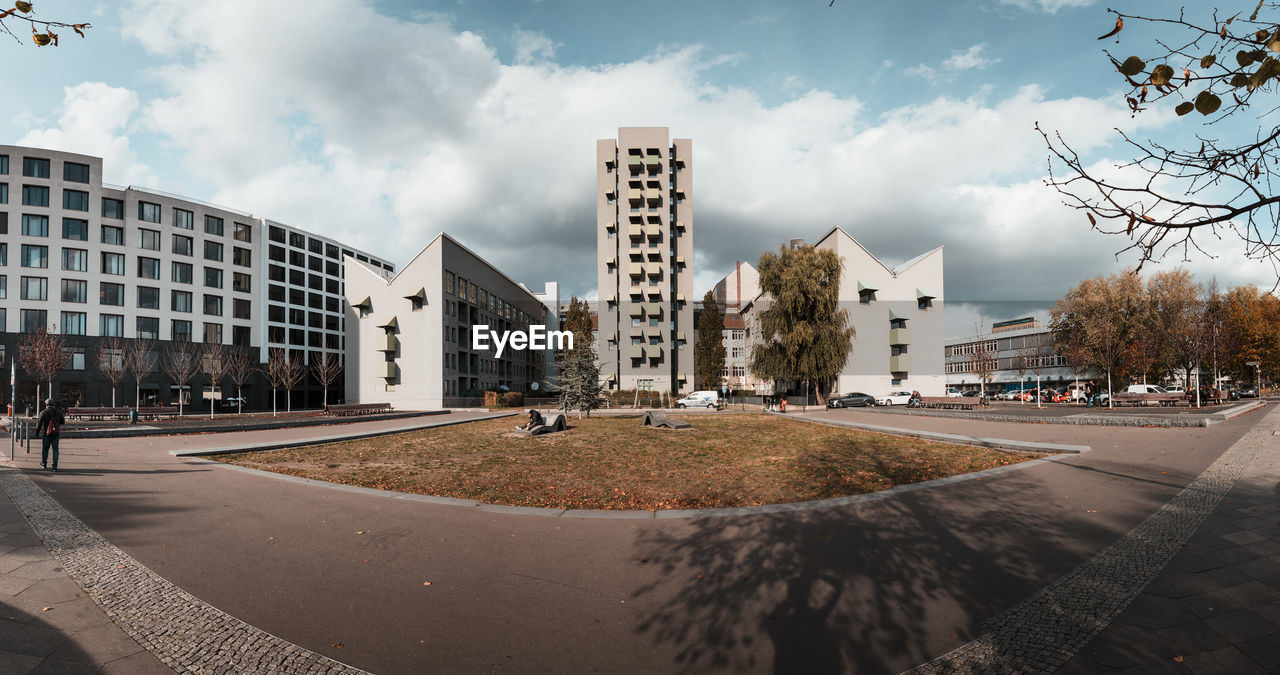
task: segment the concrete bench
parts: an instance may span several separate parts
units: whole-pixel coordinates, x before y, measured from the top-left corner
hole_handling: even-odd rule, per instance
[[[686,429],[692,426],[686,421],[672,419],[664,411],[646,411],[643,416],[641,427],[665,427],[671,429]]]
[[[179,416],[179,410],[177,407],[163,406],[153,406],[151,407],[141,407],[137,408],[139,419],[148,419],[171,418]]]
[[[349,416],[356,415],[375,414],[390,411],[392,408],[390,403],[369,403],[365,404],[338,404],[325,406],[324,414],[331,414],[337,416]]]
[[[977,398],[961,397],[925,397],[921,396],[920,401],[921,407],[930,408],[957,409],[972,410],[978,403]]]
[[[1179,405],[1186,403],[1185,394],[1175,393],[1132,393],[1122,392],[1114,394],[1113,400],[1116,405],[1141,405],[1154,404],[1162,406]]]
[[[70,407],[65,416],[70,419],[104,420],[109,418],[114,419],[124,419],[128,417],[130,408],[126,407]]]
[[[516,429],[515,433],[520,436],[530,437],[533,436],[565,431],[567,428],[564,414],[553,414],[543,419],[544,423],[531,429]]]

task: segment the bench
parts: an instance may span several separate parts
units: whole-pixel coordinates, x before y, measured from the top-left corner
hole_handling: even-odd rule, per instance
[[[972,410],[979,402],[975,399],[960,397],[926,397],[922,396],[920,399],[920,406],[927,408],[957,409]]]
[[[672,419],[664,411],[646,411],[643,416],[641,427],[665,427],[671,429],[682,429],[691,428],[691,424],[686,421]]]
[[[567,430],[564,414],[553,414],[543,419],[544,423],[531,429],[516,429],[515,433],[520,436],[528,437],[550,433],[561,432]]]
[[[179,416],[179,408],[171,406],[155,406],[153,407],[138,407],[137,411],[139,419],[148,419],[171,418]]]
[[[1113,394],[1112,401],[1117,405],[1141,405],[1154,404],[1162,406],[1186,404],[1186,398],[1184,394],[1176,393],[1134,393],[1122,392]]]
[[[338,404],[325,406],[324,414],[331,414],[337,416],[344,416],[374,414],[390,411],[392,408],[390,403],[369,403],[365,404]]]
[[[126,407],[72,407],[67,410],[66,417],[72,419],[104,420],[109,418],[116,419],[126,419],[129,414],[130,408]]]

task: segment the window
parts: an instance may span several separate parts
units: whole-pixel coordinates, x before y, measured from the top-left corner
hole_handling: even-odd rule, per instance
[[[48,247],[44,246],[22,245],[21,251],[22,255],[22,259],[21,266],[32,268],[48,268]]]
[[[9,187],[8,183],[0,183],[0,204],[7,204],[9,201]]]
[[[136,331],[137,338],[155,340],[159,339],[159,319],[155,317],[145,317],[139,316],[136,320],[137,333]]]
[[[932,307],[932,298],[928,297],[918,297],[918,309],[922,311],[927,310]]]
[[[87,281],[71,279],[63,279],[61,283],[61,298],[63,302],[76,303],[87,303]]]
[[[305,254],[299,251],[291,251],[289,253],[289,264],[298,267],[305,267],[306,258]]]
[[[240,266],[251,267],[251,250],[234,246],[233,251],[233,264]]]
[[[268,271],[268,278],[273,281],[277,281],[281,282],[285,281],[286,275],[285,270],[283,267],[275,265],[270,265]]]
[[[177,342],[190,342],[192,335],[192,322],[188,320],[173,320],[171,324],[172,326],[172,339]]]
[[[320,254],[323,252],[323,242],[319,240],[313,238],[308,240],[308,250],[313,253]]]
[[[24,185],[22,189],[22,204],[27,206],[48,207],[49,203],[49,188],[46,186],[30,186]]]
[[[155,287],[138,286],[137,291],[137,307],[145,309],[159,309],[159,289]]]
[[[20,314],[21,328],[21,332],[32,333],[41,328],[47,328],[47,314],[46,310],[35,310],[23,309]]]
[[[323,279],[320,275],[308,275],[308,288],[318,291],[323,290]]]
[[[63,191],[63,209],[89,212],[89,193],[84,191],[65,189]]]
[[[70,162],[64,162],[64,174],[63,179],[66,181],[80,183],[90,183],[90,168],[88,165]]]
[[[39,158],[26,157],[23,161],[23,176],[41,178],[50,178],[50,160]]]
[[[232,331],[232,343],[237,346],[246,347],[250,346],[250,326],[233,326]]]
[[[67,312],[61,312],[60,328],[63,335],[76,335],[81,336],[86,335],[86,313],[82,312]]]
[[[222,236],[224,233],[224,223],[223,219],[209,215],[205,215],[205,225],[204,229],[207,234]]]
[[[293,232],[289,232],[289,242],[290,246],[300,249],[305,249],[305,237],[301,233]]]
[[[325,274],[336,277],[341,276],[340,266],[336,262],[330,261],[325,261]]]
[[[270,305],[268,309],[268,320],[272,322],[283,323],[286,321],[286,311],[284,307],[279,305]]]
[[[0,175],[7,175],[9,172],[9,155],[0,155]],[[3,329],[3,325],[0,325],[0,329]]]
[[[233,224],[233,237],[236,241],[245,242],[252,242],[252,230],[251,225],[237,222]]]
[[[64,218],[62,222],[62,238],[71,240],[88,241],[88,222],[85,220]]]
[[[138,270],[137,274],[139,278],[154,279],[158,280],[160,277],[160,263],[159,259],[144,257],[138,257]]]
[[[160,232],[155,230],[139,228],[139,247],[143,249],[156,251],[160,250]]]
[[[251,275],[237,272],[233,274],[233,290],[239,292],[251,292]]]
[[[326,257],[336,260],[340,259],[339,253],[339,249],[337,246],[330,244],[326,244],[325,249],[325,253]]]
[[[48,282],[47,278],[41,277],[31,277],[23,276],[21,279],[21,299],[41,301],[47,300],[47,288]]]
[[[204,267],[204,283],[205,287],[218,288],[223,288],[223,271],[216,268]]]
[[[305,273],[299,270],[290,269],[289,272],[289,283],[297,286],[301,286],[305,285]]]
[[[108,226],[102,226],[101,239],[101,243],[116,245],[124,245],[124,227]]]
[[[188,236],[178,235],[173,235],[172,240],[172,253],[179,255],[189,256],[193,255],[193,238]]]
[[[23,236],[48,237],[48,217],[39,215],[22,215],[22,232]]]
[[[102,337],[123,337],[123,329],[124,319],[123,315],[103,314],[100,317],[100,326],[99,335]]]
[[[308,269],[315,272],[323,272],[323,259],[314,256],[308,257]]]
[[[236,299],[233,302],[233,318],[238,319],[252,319],[251,310],[251,304],[250,300]]]
[[[222,343],[223,328],[221,324],[211,323],[206,323],[202,325],[204,330],[203,342],[207,344],[218,344]]]
[[[113,253],[103,252],[101,256],[103,274],[118,275],[125,275],[125,255]]]
[[[123,284],[101,282],[99,304],[105,305],[124,306],[124,288]]]
[[[223,312],[223,299],[220,295],[207,294],[203,294],[204,314],[215,316],[221,316]]]
[[[65,271],[75,271],[84,272],[88,271],[87,264],[88,250],[79,249],[63,248],[61,252],[61,269]]]
[[[223,261],[223,246],[222,244],[210,241],[204,241],[204,257],[206,260],[217,261]]]
[[[7,299],[7,275],[0,275],[0,299]],[[3,331],[4,327],[3,324],[0,324],[0,331]]]
[[[285,243],[286,241],[286,233],[282,228],[275,226],[269,226],[269,239],[274,242]]]
[[[123,201],[116,199],[104,197],[102,200],[102,218],[123,219]]]
[[[285,299],[285,291],[284,287],[272,284],[268,289],[268,299],[272,301],[283,302]]]
[[[185,209],[173,208],[173,223],[174,227],[190,230],[192,230],[194,225],[194,216],[192,212]]]
[[[171,293],[171,311],[180,312],[188,313],[192,312],[192,292],[173,290]]]
[[[157,223],[161,223],[161,209],[160,205],[148,202],[139,201],[138,206],[138,219],[146,222]]]
[[[862,304],[869,304],[875,300],[876,298],[874,289],[864,289],[859,291],[859,302]]]
[[[173,262],[171,268],[171,281],[178,283],[184,283],[188,284],[193,283],[193,266],[190,264],[177,262]]]
[[[451,295],[455,294],[455,285],[456,279],[455,275],[451,272],[446,271],[445,274],[444,291]]]
[[[271,245],[268,250],[268,256],[271,261],[284,263],[287,259],[285,249],[282,247]]]
[[[325,290],[327,293],[340,294],[340,285],[338,280],[330,278],[325,280]]]
[[[288,311],[288,322],[293,325],[301,326],[305,326],[306,313],[303,309],[291,308]]]

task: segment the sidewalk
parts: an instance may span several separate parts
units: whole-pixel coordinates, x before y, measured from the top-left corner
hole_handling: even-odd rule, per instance
[[[110,620],[67,574],[47,550],[7,493],[0,489],[0,672],[17,675],[33,672],[146,674],[151,673],[172,673],[169,669]],[[0,472],[17,472],[11,468],[0,466]]]

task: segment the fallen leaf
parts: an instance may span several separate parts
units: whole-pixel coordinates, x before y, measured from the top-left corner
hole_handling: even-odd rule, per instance
[[[1173,657],[1173,660],[1178,663],[1183,663],[1184,659],[1181,655]]]
[[[427,581],[422,585],[426,586],[430,586],[433,584],[429,581]]]
[[[357,531],[356,533],[357,535],[361,535],[365,533],[365,531]]]
[[[344,644],[340,643],[333,643],[332,642],[331,647],[336,648],[342,648]]]
[[[1086,511],[1089,513],[1097,513],[1097,510],[1093,510],[1091,509]]]
[[[42,610],[44,612],[50,611],[54,608],[51,606],[45,606],[47,607],[43,607]]]

